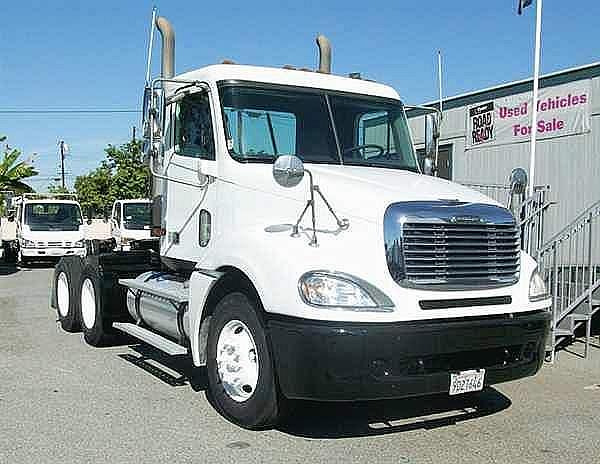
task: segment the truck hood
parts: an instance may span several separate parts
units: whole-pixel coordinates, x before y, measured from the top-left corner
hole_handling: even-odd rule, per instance
[[[313,173],[315,184],[319,185],[325,196],[335,209],[341,213],[373,221],[381,220],[386,209],[389,205],[396,202],[419,201],[458,200],[462,202],[491,204],[501,206],[490,198],[478,192],[458,184],[442,179],[401,170],[364,167],[320,165],[307,165],[306,167]]]

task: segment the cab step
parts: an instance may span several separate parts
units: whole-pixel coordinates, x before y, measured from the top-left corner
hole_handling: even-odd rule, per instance
[[[183,355],[188,353],[187,348],[172,341],[156,333],[132,323],[116,322],[113,323],[113,327],[151,345],[160,350],[170,355]]]

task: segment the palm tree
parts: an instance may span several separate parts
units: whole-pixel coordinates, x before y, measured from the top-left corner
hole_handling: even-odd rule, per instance
[[[9,190],[16,193],[33,192],[31,187],[23,182],[23,179],[29,178],[38,174],[38,173],[31,164],[31,159],[17,161],[21,154],[18,149],[10,148],[6,146],[3,157],[0,161],[0,190]],[[0,142],[2,142],[7,138],[4,136],[0,136]]]

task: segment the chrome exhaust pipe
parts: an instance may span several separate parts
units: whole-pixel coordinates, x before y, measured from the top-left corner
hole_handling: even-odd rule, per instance
[[[174,75],[175,32],[171,24],[165,17],[156,17],[156,26],[161,34],[162,40],[161,65],[161,78],[171,79]]]
[[[327,74],[331,74],[331,45],[329,39],[320,33],[316,38],[316,42],[319,49],[319,65],[318,72]]]

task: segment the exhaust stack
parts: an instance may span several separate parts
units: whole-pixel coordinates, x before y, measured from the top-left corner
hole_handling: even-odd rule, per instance
[[[319,49],[319,65],[318,72],[327,74],[331,74],[331,45],[329,39],[320,33],[316,38],[316,42]]]
[[[174,64],[175,42],[175,37],[174,30],[170,22],[165,17],[157,17],[156,22],[156,26],[161,34],[162,40],[161,63],[161,77],[168,79],[174,77]]]

